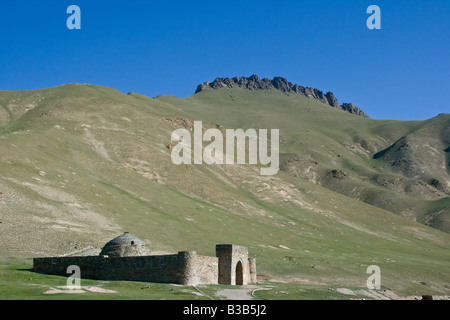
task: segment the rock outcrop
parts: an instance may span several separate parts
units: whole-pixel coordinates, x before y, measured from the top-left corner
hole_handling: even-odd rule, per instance
[[[369,118],[369,116],[362,111],[362,110],[355,106],[351,103],[343,103],[339,108],[350,113],[361,116],[365,118]]]
[[[240,88],[250,90],[269,90],[273,89],[288,93],[296,93],[314,99],[321,101],[321,102],[330,106],[368,119],[370,117],[360,109],[350,103],[345,103],[340,106],[338,101],[332,92],[329,92],[325,94],[320,90],[312,88],[300,86],[287,81],[287,79],[280,77],[276,77],[271,80],[266,78],[260,79],[257,75],[253,75],[249,77],[220,78],[215,79],[213,82],[206,82],[197,86],[196,94],[205,90],[210,89],[233,88]]]

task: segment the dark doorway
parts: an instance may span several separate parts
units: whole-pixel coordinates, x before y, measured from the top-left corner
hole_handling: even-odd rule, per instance
[[[236,266],[236,285],[243,285],[244,283],[243,271],[243,267],[241,261],[239,261]]]

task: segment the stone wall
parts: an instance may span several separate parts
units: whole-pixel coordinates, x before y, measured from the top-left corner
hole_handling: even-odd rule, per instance
[[[195,271],[194,281],[197,281],[197,284],[218,284],[219,272],[219,261],[217,257],[201,256],[198,254],[193,262],[193,266]]]
[[[249,264],[250,280],[249,284],[250,283],[257,283],[257,278],[256,263],[256,259],[252,258],[249,258],[248,260]]]
[[[207,257],[199,256],[194,252],[180,252],[175,255],[131,257],[111,258],[104,256],[72,257],[50,258],[37,258],[33,259],[33,271],[40,273],[58,275],[68,277],[67,268],[72,265],[77,265],[80,269],[82,278],[101,280],[114,280],[137,281],[168,283],[175,283],[187,285],[206,284],[217,284],[218,274],[218,259],[213,257]]]
[[[193,251],[185,252],[177,252],[179,254],[154,256],[118,257],[99,256],[71,257],[33,258],[33,271],[40,273],[58,275],[68,277],[72,274],[67,273],[68,266],[77,265],[81,272],[81,278],[100,280],[113,280],[173,283],[185,285],[216,284],[245,285],[249,283],[256,283],[256,259],[248,259],[248,248],[234,245],[216,245],[216,257],[202,256]]]

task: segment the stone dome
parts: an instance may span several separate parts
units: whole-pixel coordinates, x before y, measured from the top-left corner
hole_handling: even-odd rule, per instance
[[[127,233],[125,233],[108,242],[103,248],[100,254],[101,256],[105,255],[111,257],[122,257],[143,256],[150,255],[150,251],[147,246],[145,242]]]

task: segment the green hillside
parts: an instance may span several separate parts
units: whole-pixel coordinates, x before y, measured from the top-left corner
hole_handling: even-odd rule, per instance
[[[429,225],[444,231],[450,232],[450,206],[444,206],[450,196],[450,182],[448,154],[445,150],[450,146],[450,114],[443,114],[429,120],[412,122],[375,120],[362,118],[330,107],[315,100],[294,94],[288,94],[276,91],[251,91],[239,89],[204,91],[183,100],[173,97],[161,97],[160,100],[179,106],[185,111],[231,128],[281,128],[282,170],[293,176],[303,178],[356,199]]]
[[[25,265],[30,257],[69,254],[96,254],[107,241],[127,230],[149,244],[154,253],[193,250],[206,255],[214,255],[215,243],[233,243],[249,247],[250,255],[257,258],[258,272],[262,279],[289,283],[289,290],[295,290],[295,283],[365,288],[368,265],[381,266],[383,288],[402,295],[431,294],[448,295],[450,279],[450,229],[448,156],[443,150],[449,147],[449,114],[421,122],[381,121],[362,118],[330,107],[306,97],[274,91],[208,90],[184,99],[168,96],[153,99],[133,93],[127,95],[106,87],[76,84],[41,90],[14,92],[0,91],[0,259],[7,261],[0,266],[10,266],[9,258],[19,258]],[[281,170],[276,176],[261,176],[256,165],[173,165],[170,158],[171,132],[177,128],[188,127],[195,120],[203,120],[204,127],[280,129]]]

